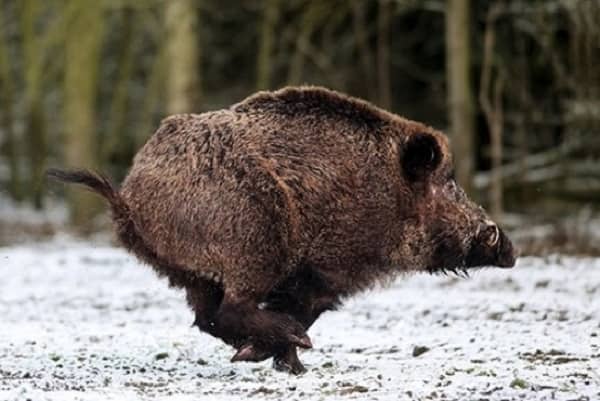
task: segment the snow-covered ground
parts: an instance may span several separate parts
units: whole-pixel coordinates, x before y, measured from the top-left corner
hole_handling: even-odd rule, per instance
[[[578,259],[562,257],[521,259],[515,270],[482,270],[469,279],[416,275],[398,279],[391,288],[375,290],[348,301],[342,310],[325,314],[309,332],[316,348],[300,354],[309,371],[298,378],[271,370],[270,362],[230,364],[232,349],[190,327],[192,316],[180,291],[169,289],[166,283],[121,250],[105,246],[57,241],[0,249],[0,400],[222,400],[227,399],[344,400],[600,400],[600,259]]]

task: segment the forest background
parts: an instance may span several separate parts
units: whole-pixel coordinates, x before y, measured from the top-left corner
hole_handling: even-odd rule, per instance
[[[107,221],[101,202],[90,194],[47,183],[43,173],[49,166],[73,166],[99,169],[118,181],[123,178],[135,152],[155,130],[160,120],[169,114],[212,110],[230,105],[256,91],[302,84],[322,85],[357,96],[411,119],[422,121],[446,132],[452,141],[458,179],[470,195],[486,206],[495,217],[509,227],[525,252],[536,253],[557,250],[573,253],[598,253],[600,192],[600,1],[594,0],[210,0],[0,0],[0,244],[52,234],[68,225],[76,232],[89,233],[104,229]],[[43,217],[35,220],[18,217],[24,209]],[[64,219],[52,220],[52,210],[64,210]]]

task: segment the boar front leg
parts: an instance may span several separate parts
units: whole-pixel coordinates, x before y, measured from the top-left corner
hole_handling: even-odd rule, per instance
[[[257,361],[267,358],[272,352],[265,351],[283,348],[287,346],[298,346],[304,348],[311,348],[312,344],[302,325],[290,315],[259,309],[257,300],[248,299],[241,300],[230,297],[226,291],[224,299],[215,317],[214,333],[228,343],[234,345],[238,350],[231,361]],[[266,350],[259,353],[255,350]]]
[[[281,312],[292,314],[303,326],[307,331],[323,312],[335,309],[339,302],[337,297],[326,292],[320,293],[311,293],[311,286],[306,288],[300,287],[298,292],[286,296],[287,302],[282,304],[281,302],[275,303],[271,306]],[[297,355],[297,351],[295,345],[288,345],[276,351],[273,357],[273,366],[276,370],[288,372],[297,375],[305,372],[306,370],[300,361]]]
[[[266,309],[294,317],[307,330],[317,319],[324,311],[335,309],[339,302],[337,297],[326,293],[314,294],[314,288],[308,287],[295,288],[298,292],[287,292],[284,288],[280,288],[275,296],[270,294],[269,301],[265,303]],[[286,344],[276,347],[269,351],[253,343],[247,345],[241,350],[246,356],[246,360],[261,361],[273,356],[273,367],[277,370],[297,375],[304,373],[306,369],[298,358],[297,349],[296,345],[292,344]]]
[[[339,304],[339,298],[323,278],[313,269],[306,267],[300,269],[277,286],[272,290],[263,305],[266,310],[293,316],[297,321],[301,323],[305,330],[309,329],[322,313],[328,310],[334,310]],[[306,370],[298,358],[296,346],[288,344],[275,350],[272,354],[266,356],[264,351],[257,348],[253,349],[256,356],[265,359],[270,356],[274,357],[273,365],[275,369],[295,374],[303,374]]]
[[[285,271],[275,267],[280,259],[272,256],[264,256],[268,252],[257,252],[242,263],[238,262],[231,265],[243,267],[227,269],[223,281],[223,299],[214,317],[214,324],[211,328],[212,334],[239,349],[231,361],[255,361],[264,359],[273,354],[275,350],[284,348],[289,345],[298,346],[304,348],[311,348],[312,344],[302,324],[289,314],[265,309],[259,307],[266,299],[274,284],[283,281],[279,278]]]
[[[194,325],[201,330],[221,339],[226,343],[238,349],[238,353],[234,356],[233,361],[260,361],[271,357],[275,349],[287,348],[287,343],[306,348],[311,347],[310,341],[301,324],[295,320],[291,315],[260,310],[256,302],[251,300],[232,302],[227,300],[221,287],[216,284],[206,280],[199,279],[186,285],[187,299],[195,314]]]

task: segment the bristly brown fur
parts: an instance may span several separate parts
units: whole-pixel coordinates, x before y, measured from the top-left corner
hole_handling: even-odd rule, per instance
[[[260,92],[227,109],[200,114],[168,116],[135,157],[132,168],[118,191],[102,176],[84,171],[49,171],[51,178],[84,185],[104,196],[111,206],[118,236],[123,245],[168,278],[172,285],[186,288],[188,301],[196,314],[195,325],[239,349],[233,360],[259,360],[275,355],[276,365],[299,374],[303,369],[294,349],[311,345],[306,331],[323,311],[334,309],[341,299],[405,271],[458,271],[483,264],[515,264],[511,244],[500,231],[479,230],[490,223],[482,209],[470,202],[451,177],[451,157],[446,136],[425,125],[396,116],[366,102],[319,87],[292,87],[273,92]],[[488,231],[502,237],[494,242],[478,234]],[[498,249],[482,245],[486,241],[502,244]]]

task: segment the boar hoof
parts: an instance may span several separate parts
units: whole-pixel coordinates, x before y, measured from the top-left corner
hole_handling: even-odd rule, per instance
[[[290,342],[302,348],[308,349],[313,348],[313,347],[312,343],[309,337],[306,334],[301,337],[299,337],[295,335],[290,335]]]
[[[295,350],[293,352],[289,352],[283,355],[278,355],[274,357],[273,364],[273,368],[278,371],[287,373],[295,375],[300,375],[306,372],[307,370],[300,361],[297,356]]]
[[[287,373],[295,375],[299,375],[304,374],[307,370],[299,360],[294,363],[288,363],[288,361],[278,359],[274,359],[273,364],[273,368],[278,371]]]
[[[269,358],[272,355],[268,352],[257,349],[254,345],[250,344],[246,344],[241,347],[240,348],[235,355],[231,358],[231,362],[247,361],[252,362],[259,362]]]

